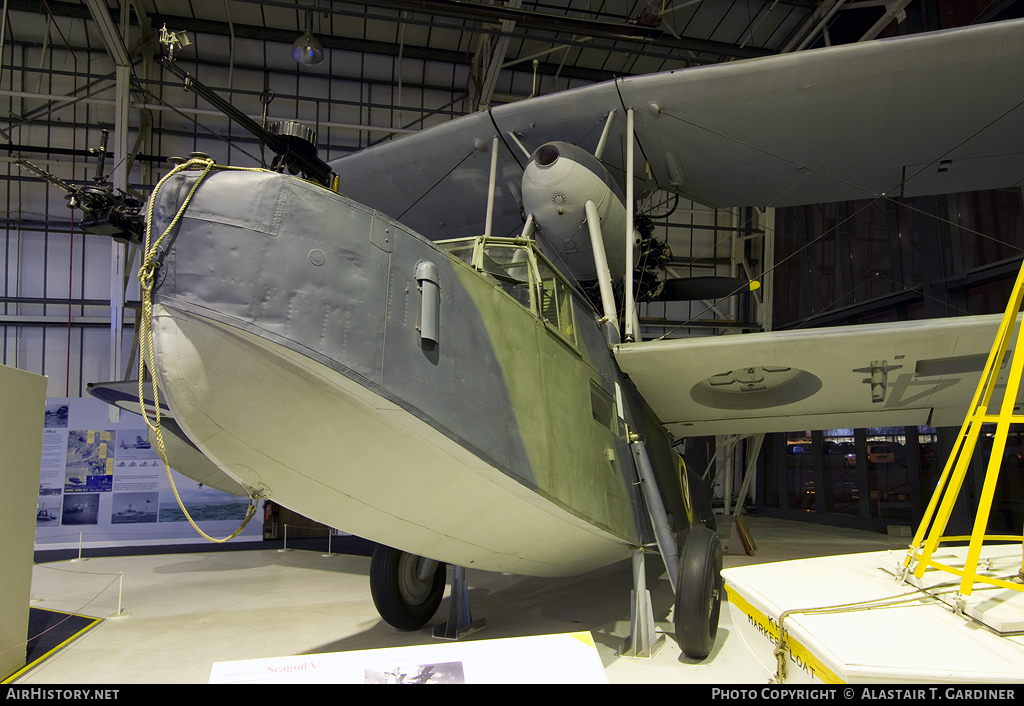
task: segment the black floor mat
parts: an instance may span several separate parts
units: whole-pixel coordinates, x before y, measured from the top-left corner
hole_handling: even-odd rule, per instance
[[[26,666],[31,666],[96,625],[101,619],[38,608],[30,607]]]

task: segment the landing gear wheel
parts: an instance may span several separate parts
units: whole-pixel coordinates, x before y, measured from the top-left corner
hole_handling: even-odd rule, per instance
[[[377,545],[372,555],[370,567],[370,582],[371,594],[377,611],[386,622],[399,630],[416,630],[422,628],[435,614],[443,597],[446,581],[446,565],[441,563],[382,545]],[[425,571],[426,577],[420,577]]]
[[[703,526],[696,526],[689,532],[680,552],[674,616],[677,643],[686,656],[695,659],[704,659],[709,655],[714,645],[719,620],[721,595],[723,590],[721,573],[723,554],[721,541],[717,533]]]

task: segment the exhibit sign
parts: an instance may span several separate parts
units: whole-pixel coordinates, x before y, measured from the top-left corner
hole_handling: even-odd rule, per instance
[[[219,662],[213,664],[209,683],[225,684],[258,683],[346,683],[353,684],[420,683],[525,683],[529,684],[584,683],[609,683],[592,635],[588,631],[560,634],[448,643],[260,659]]]
[[[131,546],[207,542],[189,524],[174,496],[166,469],[149,440],[145,421],[141,415],[121,412],[119,422],[108,421],[109,405],[99,400],[84,398],[47,398],[44,423],[35,540],[36,550],[79,546]],[[244,518],[248,500],[205,486],[171,470],[178,493],[193,519],[211,537],[231,535]],[[238,539],[262,540],[262,524],[258,519],[250,523]]]

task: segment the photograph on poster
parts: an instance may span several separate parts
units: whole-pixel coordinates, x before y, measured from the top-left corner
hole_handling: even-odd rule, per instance
[[[61,513],[61,504],[62,498],[58,490],[57,494],[52,494],[44,495],[41,491],[37,506],[37,527],[41,527],[58,526]]]
[[[249,500],[244,497],[237,497],[209,487],[174,472],[173,475],[178,494],[193,520],[198,521],[230,520],[239,521],[244,519]],[[159,522],[188,522],[172,492],[166,492],[161,495],[159,514]]]
[[[50,402],[46,404],[45,411],[44,428],[67,428],[69,408],[65,400]]]
[[[114,492],[112,505],[111,524],[126,524],[155,523],[158,519],[158,504],[159,494],[155,492]]]
[[[61,519],[61,525],[94,525],[98,524],[99,493],[85,493],[79,494],[65,495]]]
[[[459,661],[439,664],[426,664],[399,666],[385,670],[366,669],[365,674],[365,684],[461,684],[465,683],[463,663]]]
[[[128,434],[119,435],[116,453],[117,459],[128,459],[151,458],[156,454],[152,449],[147,433],[141,432],[132,437]]]
[[[106,492],[112,490],[113,470],[113,454],[116,432],[108,430],[76,430],[68,432],[67,455],[65,469],[65,492]]]

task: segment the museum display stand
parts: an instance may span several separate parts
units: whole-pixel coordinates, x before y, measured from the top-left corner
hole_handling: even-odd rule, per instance
[[[0,629],[0,682],[25,665],[37,505],[46,396],[46,377],[0,365],[0,436],[4,443],[4,452],[0,457],[0,476],[3,480],[6,507],[4,528],[0,535]]]
[[[910,546],[903,556],[895,552],[858,554],[743,567],[722,572],[736,626],[754,656],[776,682],[885,683],[899,682],[1024,683],[1024,575],[1021,534],[988,534],[988,522],[1011,424],[1024,423],[1018,396],[1024,371],[1024,353],[1019,352],[1020,311],[1024,303],[1024,271],[1022,267],[959,435]],[[944,535],[982,434],[989,434],[992,444],[971,535]],[[964,696],[955,690],[944,698],[1006,698],[999,690],[975,690]]]

